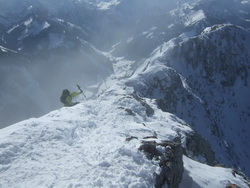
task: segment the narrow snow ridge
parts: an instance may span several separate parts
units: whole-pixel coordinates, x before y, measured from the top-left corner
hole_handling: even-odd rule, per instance
[[[70,108],[63,108],[52,112],[38,119],[30,119],[0,130],[0,179],[1,177],[0,187],[49,187],[129,187],[133,188],[140,187],[151,188],[155,182],[155,175],[161,171],[157,161],[153,160],[148,160],[144,154],[138,151],[141,141],[148,140],[159,142],[165,140],[171,141],[179,135],[183,139],[185,139],[185,135],[192,132],[191,128],[186,123],[170,113],[163,112],[156,107],[154,101],[144,99],[147,104],[152,108],[150,113],[147,112],[147,106],[142,104],[134,94],[133,89],[122,84],[116,84],[95,100],[84,101],[80,104]],[[184,157],[185,169],[185,173],[182,185],[197,183],[201,187],[210,187],[209,183],[212,170],[207,165],[193,162],[193,161]],[[245,187],[240,177],[232,177],[230,170],[216,170],[217,176],[213,176],[215,184],[219,187],[224,187],[227,180],[233,181],[242,187]],[[202,177],[195,171],[191,171],[192,168],[199,169],[203,169]]]
[[[191,129],[175,121],[170,114],[160,113],[159,117],[155,116],[151,118],[147,117],[145,107],[121,90],[114,93],[110,90],[108,95],[92,101],[86,101],[72,108],[64,108],[52,112],[38,119],[33,119],[27,120],[1,130],[0,135],[1,139],[0,148],[0,172],[1,181],[0,186],[7,187],[15,187],[16,184],[21,187],[100,187],[125,187],[129,185],[131,187],[151,187],[154,183],[154,174],[158,165],[153,161],[149,161],[138,149],[141,140],[145,137],[149,137],[157,134],[159,139],[163,139],[172,140],[176,135],[175,129],[180,129],[182,134],[187,131],[191,131]],[[136,137],[138,138],[127,142],[126,138]]]

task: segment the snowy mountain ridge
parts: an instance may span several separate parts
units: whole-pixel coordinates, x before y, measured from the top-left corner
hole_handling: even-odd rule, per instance
[[[6,10],[0,12],[0,76],[1,116],[17,118],[25,113],[24,105],[28,107],[28,113],[33,114],[55,101],[59,104],[60,91],[65,88],[72,90],[74,83],[82,85],[87,98],[79,97],[80,104],[71,108],[60,108],[40,118],[35,118],[15,124],[0,131],[0,187],[184,187],[225,187],[229,184],[236,184],[240,187],[249,187],[249,181],[242,171],[248,175],[250,167],[248,162],[250,157],[248,137],[250,133],[249,82],[250,26],[249,1],[223,1],[206,0],[170,2],[160,1],[146,1],[142,4],[140,0],[112,1],[30,1],[20,5],[15,11],[9,7],[18,5],[14,0],[6,2]]]
[[[153,58],[146,61],[142,67],[146,67],[139,77],[133,79],[132,83],[140,96],[156,99],[159,106],[162,110],[172,113],[183,119],[191,125],[205,138],[209,140],[218,156],[216,158],[223,163],[230,165],[237,164],[246,170],[249,158],[248,148],[249,122],[249,107],[248,100],[249,92],[248,85],[250,80],[249,75],[249,42],[249,31],[233,25],[218,25],[205,29],[200,35],[188,39],[180,37],[172,40],[156,50],[153,54]],[[156,64],[160,65],[158,69],[152,69],[147,67],[155,67]],[[154,75],[148,78],[147,74]],[[138,79],[142,81],[137,83]],[[152,70],[144,71],[148,69]]]
[[[198,132],[194,131],[188,123],[177,117],[180,106],[175,104],[175,96],[182,102],[181,108],[185,108],[191,117],[194,117],[185,105],[185,93],[192,100],[196,109],[202,113],[205,101],[197,91],[190,85],[190,81],[182,76],[173,68],[165,65],[166,58],[174,57],[169,54],[172,48],[166,48],[166,52],[146,62],[138,68],[131,77],[126,78],[118,71],[103,83],[107,89],[95,99],[77,99],[82,100],[81,104],[71,108],[63,108],[50,113],[40,118],[27,120],[1,130],[1,173],[3,181],[2,186],[19,187],[122,187],[162,187],[175,187],[160,173],[170,169],[162,165],[163,158],[174,145],[169,144],[179,138],[183,149],[183,172],[179,187],[224,187],[230,183],[243,187],[248,187],[245,177],[231,169],[208,166],[204,163],[217,164],[215,157],[210,145],[199,134],[205,137],[204,133],[210,133],[209,127],[203,125],[200,130],[196,125],[192,125]],[[227,130],[223,128],[224,142],[230,144],[226,138]],[[220,137],[214,137],[209,139],[213,146],[219,148],[212,141]],[[130,70],[130,66],[124,66],[122,73]],[[214,153],[223,155],[220,148]],[[182,45],[188,45],[190,40],[186,40]],[[116,65],[122,64],[124,60],[120,59]],[[226,28],[231,26],[218,26],[217,28]],[[207,117],[203,117],[197,121],[204,121]],[[164,100],[159,100],[167,95],[168,99]],[[168,110],[164,105],[164,101],[167,102]],[[208,27],[204,32],[212,31]],[[194,114],[198,112],[193,107]],[[170,92],[176,92],[176,96]],[[232,151],[232,154],[240,151]],[[16,176],[10,176],[15,172]],[[177,48],[178,44],[172,47]],[[204,162],[199,163],[194,160]]]
[[[133,89],[129,87],[124,88],[123,84],[116,84],[96,99],[92,100],[84,101],[80,104],[71,108],[63,108],[50,113],[40,118],[27,120],[6,128],[1,131],[0,157],[1,167],[0,174],[2,187],[152,187],[155,183],[156,177],[160,174],[163,168],[159,166],[159,159],[149,160],[143,152],[137,151],[144,141],[149,141],[159,143],[166,141],[172,141],[177,137],[181,137],[183,147],[185,147],[185,140],[187,135],[193,132],[191,128],[184,122],[172,114],[164,112],[157,108],[154,101],[133,97],[134,93]],[[212,187],[210,186],[221,187],[226,186],[229,182],[234,183],[241,187],[247,187],[242,176],[237,175],[234,177],[231,170],[218,167],[210,167],[204,164],[195,162],[184,156],[184,172],[182,181],[179,187]],[[194,168],[204,171],[201,176],[191,169]],[[160,145],[155,148],[160,152],[164,151],[166,148]],[[147,114],[147,109],[150,105],[151,112]],[[216,174],[216,177],[210,173]],[[167,187],[166,181],[164,186]]]

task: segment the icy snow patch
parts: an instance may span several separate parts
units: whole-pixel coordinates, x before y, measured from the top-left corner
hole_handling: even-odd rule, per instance
[[[6,32],[8,33],[9,34],[14,30],[20,26],[18,25],[16,25],[14,26]]]
[[[132,41],[133,41],[133,37],[130,37],[129,40],[128,38],[126,42],[129,43]]]
[[[19,40],[21,40],[29,36],[35,36],[37,35],[42,31],[50,27],[50,24],[47,22],[40,23],[36,21],[31,21],[34,19],[30,19],[25,22],[24,23],[24,24],[26,27],[18,39]]]
[[[220,167],[215,167],[209,166],[205,164],[199,163],[185,156],[183,157],[184,165],[184,171],[182,181],[180,185],[180,188],[188,188],[186,187],[198,188],[203,187],[201,188],[221,187],[225,187],[230,183],[235,184],[242,188],[248,188],[247,184],[243,183],[244,181],[243,177],[237,175],[233,176],[232,170]]]
[[[191,11],[191,13],[189,13],[186,17],[185,25],[187,26],[192,25],[205,18],[206,18],[205,13],[201,10],[197,10],[199,11]]]
[[[3,52],[8,52],[19,53],[13,50],[9,49],[8,49],[2,46],[0,46],[0,50]]]
[[[146,31],[142,33],[142,34],[146,36],[146,38],[152,38],[154,33],[152,32],[154,31],[158,28],[157,27],[153,27],[148,30],[150,31]]]
[[[8,52],[4,47],[0,46],[1,51],[4,52]]]
[[[42,30],[45,29],[49,28],[50,26],[51,25],[47,22],[44,22],[43,25]]]
[[[250,1],[249,0],[245,0],[240,2],[243,4],[250,4]]]
[[[100,10],[109,10],[112,6],[116,6],[120,4],[120,1],[116,0],[112,0],[108,2],[99,2],[101,3],[97,4],[97,8]]]
[[[24,25],[27,26],[28,26],[32,23],[33,19],[31,16],[27,21],[24,22]]]
[[[160,46],[155,49],[151,54],[151,57],[147,60],[152,61],[153,61],[160,57],[168,50],[172,48],[176,45],[175,42],[175,40],[173,39],[169,41],[165,43],[165,42]]]

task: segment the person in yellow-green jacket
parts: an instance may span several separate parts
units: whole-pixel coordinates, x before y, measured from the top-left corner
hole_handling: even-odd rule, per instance
[[[71,92],[67,89],[64,89],[60,98],[60,100],[64,105],[66,107],[70,107],[75,105],[79,103],[80,102],[74,102],[72,101],[74,97],[78,96],[79,94],[83,93],[83,92],[78,84],[77,86],[80,91],[81,92]]]

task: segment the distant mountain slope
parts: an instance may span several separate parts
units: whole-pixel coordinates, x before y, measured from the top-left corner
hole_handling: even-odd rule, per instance
[[[1,36],[0,45],[1,45],[0,58],[0,70],[5,72],[1,74],[1,96],[5,96],[1,102],[0,113],[1,120],[0,125],[1,128],[21,120],[31,117],[37,117],[61,106],[59,99],[60,93],[65,88],[72,90],[74,85],[81,83],[83,87],[90,84],[94,84],[112,73],[112,64],[109,58],[100,53],[94,46],[87,41],[89,34],[79,27],[71,23],[56,17],[47,12],[44,6],[39,7],[34,5],[26,4],[21,4],[15,15],[21,17],[13,19],[12,12],[0,12],[10,19],[0,19],[0,22],[4,25]],[[15,118],[8,118],[11,113],[16,114]],[[36,83],[31,88],[29,83]]]
[[[146,60],[144,71],[131,82],[140,96],[152,98],[156,99],[159,107],[165,111],[173,113],[187,122],[205,138],[210,141],[216,154],[216,158],[222,163],[231,166],[235,165],[241,167],[248,175],[250,167],[247,162],[250,158],[248,137],[250,133],[249,125],[250,121],[250,104],[248,98],[250,94],[249,84],[250,79],[249,75],[250,67],[250,54],[249,47],[250,35],[249,31],[237,26],[231,25],[215,25],[215,26],[207,28],[199,35],[195,37],[186,39],[176,38],[165,44],[162,49],[167,50],[164,52],[159,49],[155,51],[154,55],[159,58]],[[142,81],[137,83],[138,79]],[[130,85],[131,81],[126,84]]]

